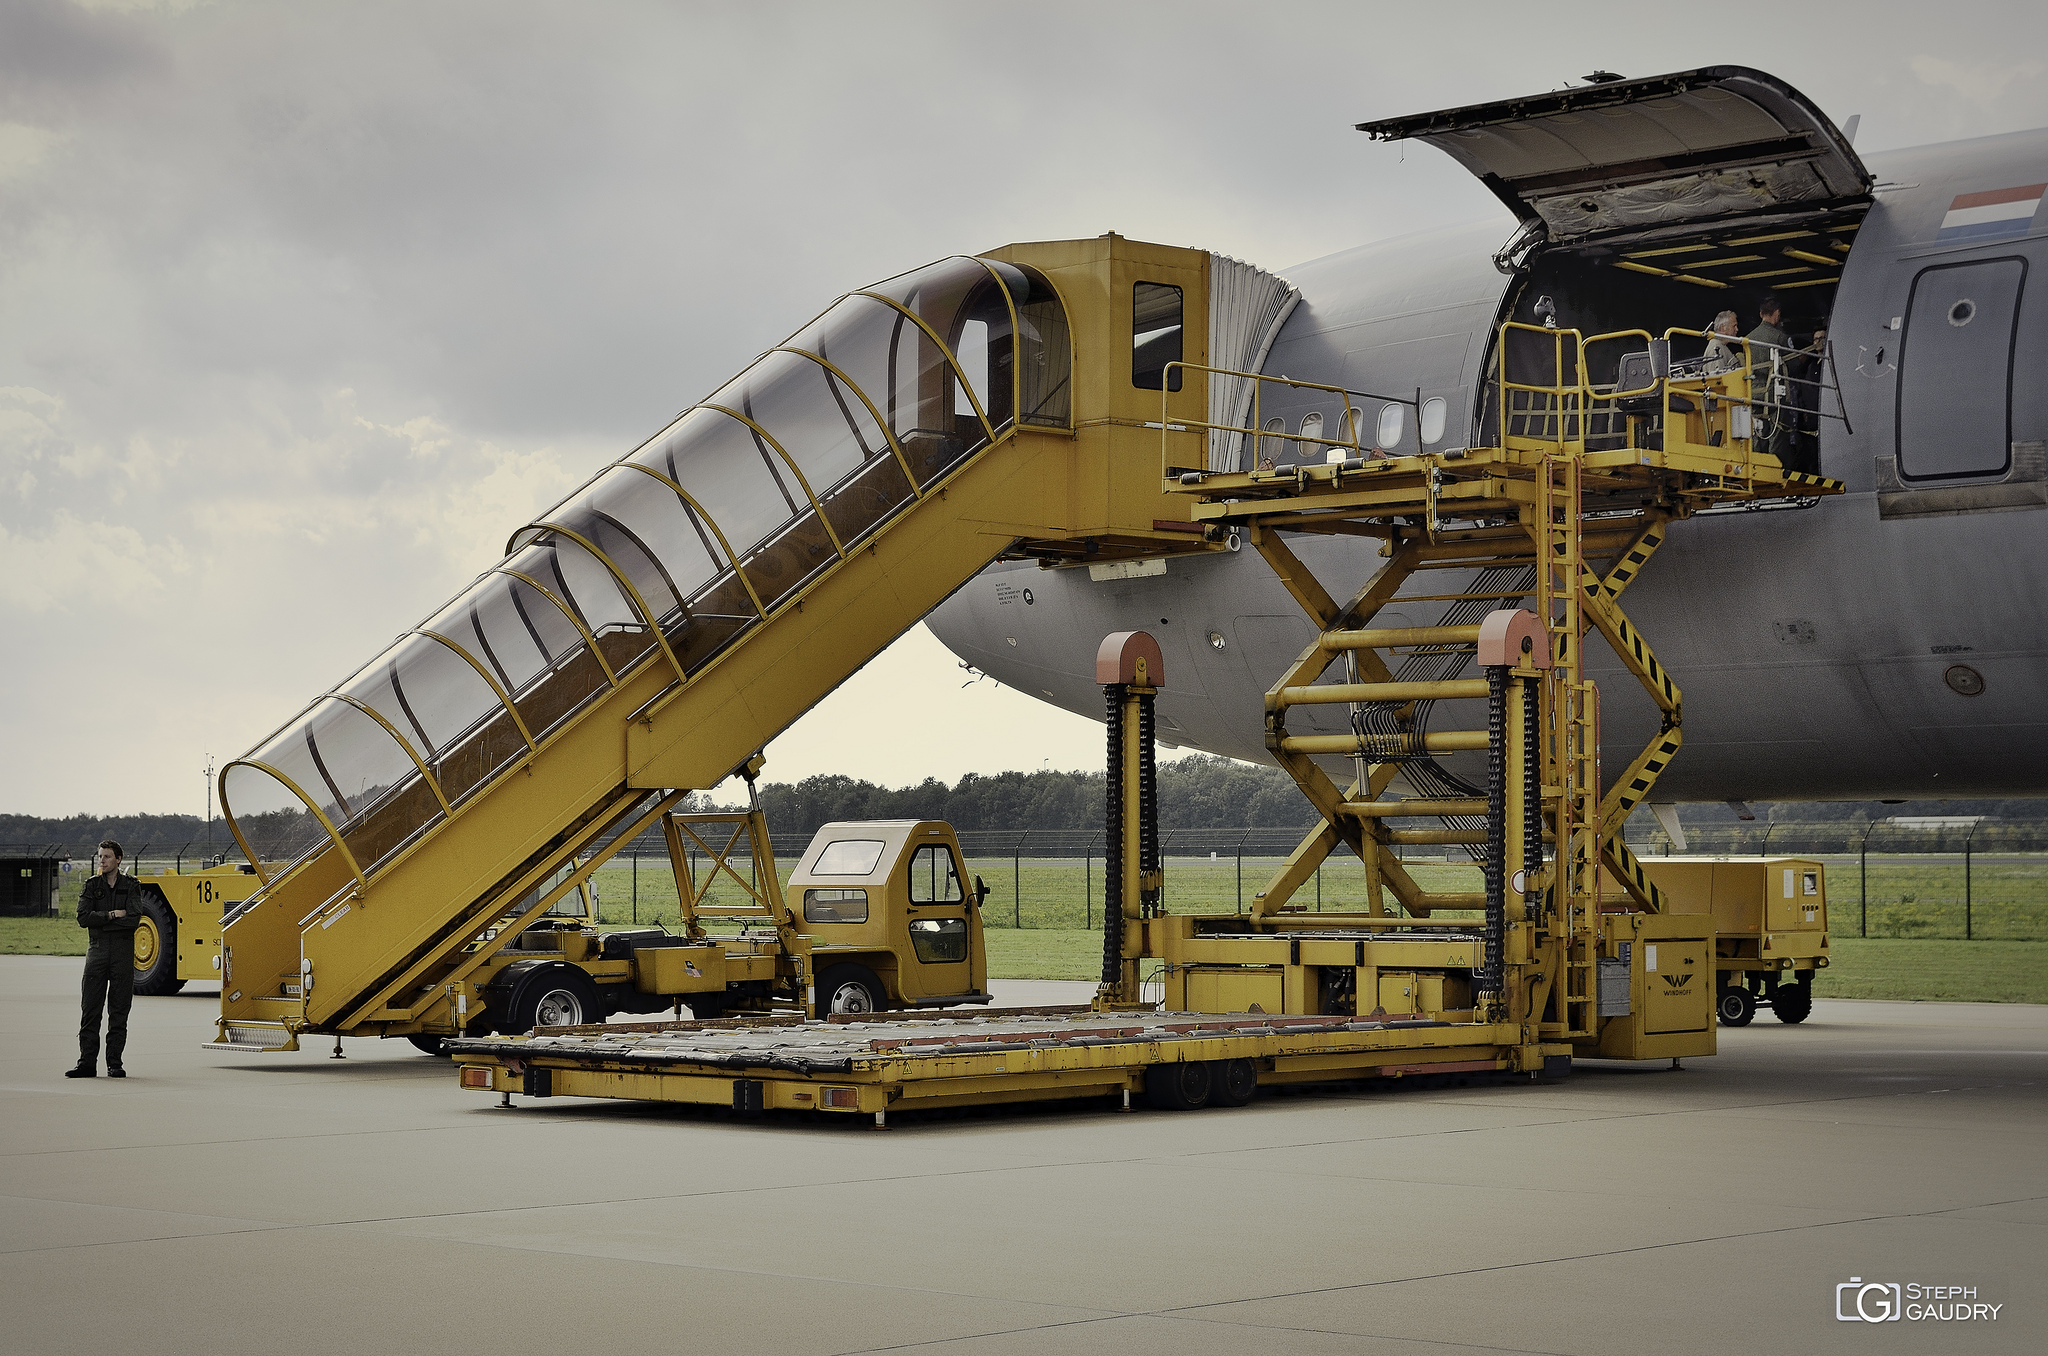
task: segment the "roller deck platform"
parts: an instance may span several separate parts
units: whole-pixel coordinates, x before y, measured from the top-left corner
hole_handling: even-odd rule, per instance
[[[462,1087],[505,1095],[617,1098],[727,1106],[739,1111],[815,1110],[872,1115],[881,1126],[888,1112],[1100,1096],[1144,1094],[1150,1069],[1191,1062],[1249,1061],[1260,1085],[1495,1071],[1508,1068],[1515,1027],[1426,1019],[1037,1008],[897,1015],[884,1020],[799,1021],[786,1017],[574,1028],[528,1038],[451,1039],[445,1049],[460,1063]]]

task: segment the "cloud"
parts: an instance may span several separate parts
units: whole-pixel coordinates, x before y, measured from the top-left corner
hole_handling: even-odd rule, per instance
[[[2015,62],[1959,62],[1927,55],[1911,57],[1909,68],[1922,83],[1945,88],[1981,105],[1991,105],[2001,99],[2010,85],[2017,81],[2024,83],[2035,81],[2048,72],[2048,63],[2034,58]]]
[[[1589,4],[1531,28],[1525,7],[1474,5],[1452,12],[1309,2],[1269,13],[1215,0],[1097,3],[567,7],[540,3],[167,3],[10,0],[0,12],[0,628],[31,663],[0,668],[1,809],[84,808],[98,785],[70,744],[82,710],[121,709],[135,804],[183,805],[205,750],[230,757],[495,562],[508,534],[849,289],[952,252],[1106,231],[1208,247],[1278,268],[1392,234],[1510,218],[1472,176],[1427,148],[1375,146],[1350,129],[1360,120],[1549,88],[1588,68],[1581,35],[1610,12]],[[1772,26],[1771,67],[1843,117],[1880,87],[1859,140],[1863,150],[2045,122],[2039,63],[1995,58],[2031,8],[1951,16],[1932,66],[1903,49],[1912,11],[1876,3],[1847,28],[1828,13],[1736,4],[1715,11],[1730,34]],[[984,770],[1035,765],[1076,718],[1024,707],[996,722],[907,710],[900,718],[983,732],[943,756]],[[1670,66],[1668,34],[1647,27],[1603,45],[1602,63],[1638,76]],[[821,705],[810,733],[885,726],[874,684],[851,719]],[[1473,43],[1468,35],[1514,25],[1514,44]],[[829,747],[862,775],[857,739]],[[147,656],[141,685],[112,661]],[[1747,60],[1709,45],[1688,62]]]
[[[33,534],[20,534],[0,525],[0,611],[34,617],[62,608],[90,623],[109,620],[101,605],[108,599],[122,599],[124,613],[160,600],[167,575],[188,568],[181,552],[167,560],[152,550],[139,531],[119,523],[82,520],[62,510]]]

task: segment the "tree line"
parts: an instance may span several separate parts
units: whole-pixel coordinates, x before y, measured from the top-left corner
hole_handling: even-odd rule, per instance
[[[873,819],[926,819],[947,821],[959,830],[1095,830],[1103,825],[1106,801],[1105,775],[1100,772],[1048,771],[966,775],[950,786],[934,778],[909,787],[891,788],[841,775],[819,775],[794,783],[763,783],[759,793],[771,826],[779,834],[810,834],[828,822]],[[1160,824],[1167,829],[1270,827],[1304,828],[1315,820],[1311,807],[1283,770],[1204,755],[1191,755],[1157,767]]]
[[[841,775],[818,775],[793,783],[763,783],[759,793],[776,834],[809,835],[827,822],[870,819],[944,819],[960,830],[1094,830],[1102,827],[1106,798],[1104,773],[1084,771],[969,773],[951,785],[934,778],[897,789]],[[1159,765],[1157,777],[1161,826],[1167,829],[1306,828],[1315,818],[1307,802],[1281,769],[1197,754]],[[101,815],[81,813],[63,817],[0,814],[0,848],[12,852],[58,849],[76,854],[111,836],[133,856],[148,848],[154,858],[178,852],[194,859],[206,851],[208,828],[201,816],[172,814]],[[2015,825],[2048,822],[2048,802],[2036,800],[1955,800],[1884,804],[1872,802],[1760,803],[1752,807],[1758,821],[1813,824],[1913,816],[1982,816]],[[1681,806],[1681,821],[1688,827],[1736,826],[1732,808],[1705,804]],[[234,854],[236,845],[224,822],[217,817],[210,826],[214,852]],[[690,797],[689,809],[714,809],[702,795]]]

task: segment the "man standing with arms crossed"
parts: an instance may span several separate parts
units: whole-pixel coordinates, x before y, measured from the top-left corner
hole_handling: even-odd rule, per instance
[[[89,946],[83,975],[79,1062],[65,1077],[92,1077],[96,1075],[102,1008],[107,1012],[106,1052],[108,1077],[126,1078],[123,1060],[133,988],[133,938],[140,919],[141,888],[133,877],[121,874],[122,848],[111,838],[100,843],[97,854],[98,873],[85,883],[78,902],[77,923],[89,931]]]

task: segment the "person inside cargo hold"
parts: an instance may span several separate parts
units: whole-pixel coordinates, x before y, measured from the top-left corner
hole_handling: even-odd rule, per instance
[[[1723,310],[1714,318],[1703,357],[1703,372],[1710,376],[1723,374],[1734,370],[1742,365],[1736,341],[1738,334],[1738,316],[1734,310]]]
[[[1817,402],[1821,357],[1825,347],[1826,329],[1816,329],[1805,346],[1795,347],[1792,336],[1783,328],[1783,306],[1776,294],[1767,294],[1759,306],[1760,324],[1745,337],[1750,345],[1752,406],[1757,422],[1754,449],[1777,457],[1786,470],[1818,475],[1819,471]]]
[[[108,1077],[125,1078],[123,1062],[134,975],[134,935],[141,917],[141,888],[133,877],[121,874],[122,848],[111,838],[99,844],[96,874],[83,885],[77,909],[78,924],[89,931],[89,944],[83,973],[78,1065],[66,1072],[66,1077],[96,1077],[102,1009],[106,1014],[106,1061]]]

